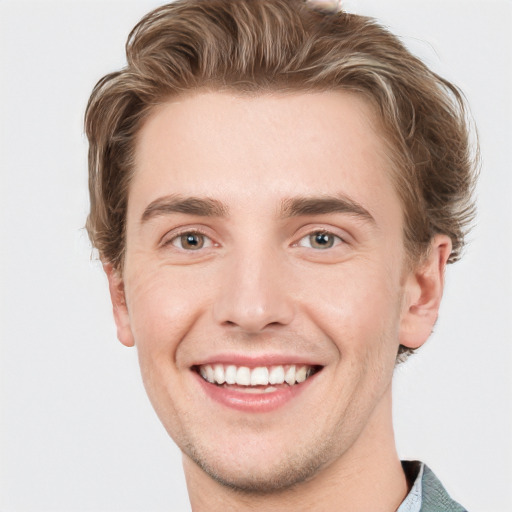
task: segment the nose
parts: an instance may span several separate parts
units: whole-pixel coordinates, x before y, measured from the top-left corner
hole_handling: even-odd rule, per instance
[[[278,251],[246,251],[225,262],[225,271],[213,309],[215,321],[224,326],[238,329],[246,333],[257,333],[269,328],[287,325],[292,321],[294,314],[294,309],[291,297],[291,283],[286,278],[283,257]]]

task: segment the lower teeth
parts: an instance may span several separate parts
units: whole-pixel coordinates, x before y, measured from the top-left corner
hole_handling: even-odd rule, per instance
[[[270,393],[278,390],[277,389],[277,388],[272,386],[266,387],[260,387],[242,386],[238,386],[236,387],[228,385],[226,385],[220,387],[225,387],[229,389],[231,389],[235,388],[237,391],[245,393],[253,394]]]

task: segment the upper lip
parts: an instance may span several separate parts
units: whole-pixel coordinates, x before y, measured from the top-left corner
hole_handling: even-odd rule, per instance
[[[222,364],[227,365],[231,364],[237,366],[244,366],[252,368],[285,365],[297,365],[324,366],[321,363],[306,356],[279,354],[255,354],[225,353],[221,354],[211,355],[196,362],[191,366],[195,367],[205,365]]]

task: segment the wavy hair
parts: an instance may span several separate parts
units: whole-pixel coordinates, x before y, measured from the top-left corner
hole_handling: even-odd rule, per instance
[[[93,246],[97,248],[101,259],[122,271],[128,191],[133,170],[135,139],[143,121],[157,105],[178,94],[204,88],[233,90],[252,94],[271,91],[305,91],[348,90],[364,96],[374,105],[393,164],[393,179],[404,209],[404,239],[407,252],[413,262],[426,253],[433,235],[443,233],[451,237],[453,249],[448,262],[455,262],[460,256],[464,238],[475,212],[473,192],[479,151],[470,142],[471,131],[464,99],[458,88],[432,71],[408,51],[398,38],[370,18],[339,11],[315,8],[301,0],[179,0],[147,14],[132,30],[126,44],[127,65],[122,70],[106,75],[95,86],[86,109],[85,128],[89,143],[89,170],[90,212],[86,225]]]

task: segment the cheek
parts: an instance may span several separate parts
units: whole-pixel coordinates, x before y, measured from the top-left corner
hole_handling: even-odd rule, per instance
[[[158,415],[175,440],[181,436],[182,428],[182,418],[186,411],[180,409],[180,402],[189,400],[182,385],[178,357],[182,341],[194,325],[204,309],[205,294],[198,293],[198,288],[193,281],[183,280],[181,274],[177,275],[170,266],[131,274],[126,280],[127,305],[130,316],[130,322],[136,345],[142,379],[149,398]],[[181,389],[178,401],[173,390]],[[184,281],[190,286],[183,286]],[[136,268],[144,268],[141,264]]]
[[[195,279],[184,279],[173,272],[171,268],[158,268],[151,271],[145,271],[135,275],[132,280],[127,280],[127,301],[131,327],[139,353],[151,352],[155,358],[161,353],[169,358],[204,307],[206,296],[201,290]]]
[[[390,340],[387,345],[398,343],[398,330],[402,289],[398,272],[387,273],[380,262],[361,260],[342,266],[326,268],[322,273],[317,272],[310,280],[302,274],[301,300],[309,315],[336,343],[340,352],[358,353],[360,357],[364,357],[364,346],[369,350],[373,348],[382,349],[383,338]]]

